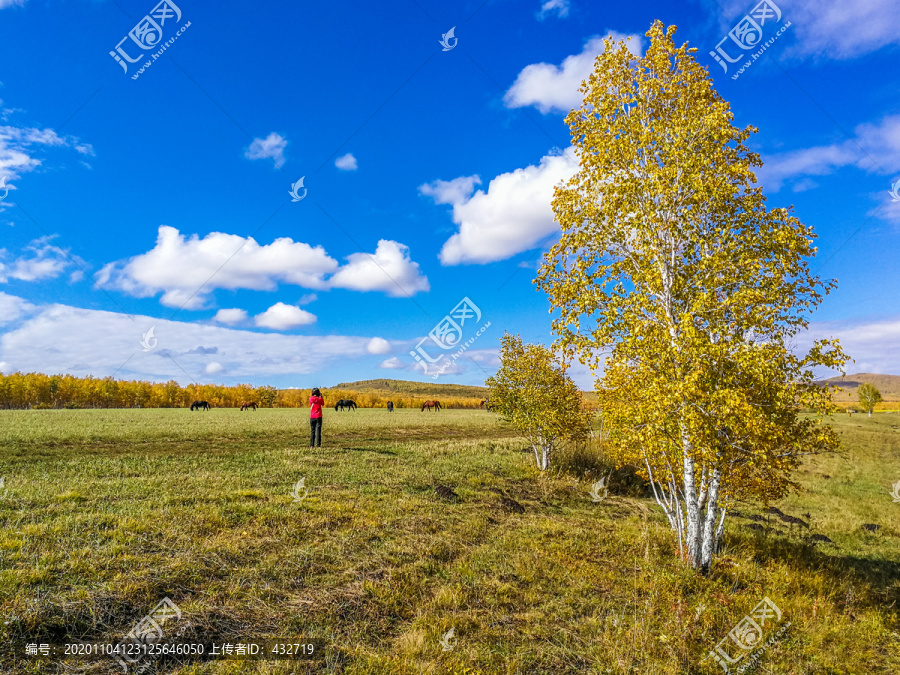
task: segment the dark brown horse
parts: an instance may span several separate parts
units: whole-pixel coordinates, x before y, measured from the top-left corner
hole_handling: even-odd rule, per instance
[[[357,405],[354,401],[347,399],[342,399],[337,402],[334,408],[336,412],[340,409],[342,412],[345,407],[349,410],[356,411]]]
[[[197,400],[192,403],[190,407],[190,411],[199,410],[204,410],[209,411],[211,407],[207,401],[203,401]]]
[[[429,400],[424,402],[420,411],[424,411],[426,408],[430,411],[439,411],[442,407],[439,401],[435,400]]]
[[[241,403],[240,410],[242,411],[252,409],[256,411],[258,407],[258,403],[251,401],[246,401]]]
[[[389,400],[390,401],[387,401],[386,405],[388,412],[393,412],[394,408],[394,406],[393,402]]]

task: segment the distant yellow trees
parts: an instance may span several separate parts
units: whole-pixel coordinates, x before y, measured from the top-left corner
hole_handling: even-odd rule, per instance
[[[278,390],[271,386],[194,384],[183,387],[173,380],[164,383],[116,380],[112,378],[80,377],[19,372],[0,376],[0,409],[57,408],[130,408],[134,407],[157,408],[187,407],[195,400],[206,400],[214,407],[239,407],[243,401],[254,401],[263,407],[277,407],[296,408],[306,406],[310,390],[292,389]],[[393,400],[395,407],[420,407],[425,398],[439,398],[445,408],[479,408],[480,399],[472,397],[401,396],[391,392],[378,393],[322,389],[327,405],[332,405],[341,398],[353,399],[359,407],[385,407],[387,400]]]

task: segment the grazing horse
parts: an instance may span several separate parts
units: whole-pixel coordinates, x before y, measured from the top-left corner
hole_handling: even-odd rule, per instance
[[[439,411],[442,407],[439,401],[435,400],[429,400],[424,402],[420,411],[424,411],[426,408],[430,411]]]
[[[339,408],[342,412],[345,407],[349,410],[356,411],[357,405],[354,401],[347,399],[342,399],[337,402],[334,409],[338,412]]]
[[[203,401],[197,400],[192,403],[190,407],[190,411],[199,410],[204,410],[209,411],[211,407],[207,401]]]
[[[489,402],[489,399],[485,399],[480,402],[480,407],[491,412],[492,408]]]
[[[394,408],[394,405],[392,401],[387,401],[386,405],[388,412],[393,412]]]
[[[258,407],[257,403],[252,401],[246,401],[241,403],[240,410],[242,411],[252,409],[256,411]]]

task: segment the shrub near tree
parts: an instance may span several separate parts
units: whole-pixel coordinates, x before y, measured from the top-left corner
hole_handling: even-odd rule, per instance
[[[566,117],[580,163],[578,172],[554,193],[553,208],[563,233],[544,260],[536,281],[560,315],[553,323],[559,346],[603,374],[596,383],[609,446],[620,464],[641,466],[676,536],[686,563],[706,574],[721,540],[728,507],[737,499],[775,500],[798,486],[791,476],[803,455],[837,448],[837,435],[819,420],[798,416],[801,407],[823,414],[834,410],[829,391],[814,384],[813,367],[842,368],[846,358],[837,342],[818,340],[806,355],[796,356],[789,347],[792,337],[807,326],[809,314],[835,284],[823,284],[808,270],[815,234],[784,208],[769,209],[753,172],[763,162],[744,144],[756,129],[733,127],[733,114],[687,46],[673,43],[674,30],[656,22],[647,34],[650,41],[644,57],[636,58],[622,42],[608,41],[584,87],[584,104]]]
[[[858,396],[861,407],[868,413],[870,419],[875,406],[883,400],[879,390],[873,385],[869,383],[863,383],[858,390]]]
[[[564,442],[583,439],[589,431],[592,413],[585,409],[581,392],[566,372],[565,363],[543,345],[523,344],[521,337],[505,334],[501,341],[501,366],[496,374],[486,380],[491,408],[509,422],[528,439],[532,447],[538,469],[544,471],[549,468],[554,451]]]

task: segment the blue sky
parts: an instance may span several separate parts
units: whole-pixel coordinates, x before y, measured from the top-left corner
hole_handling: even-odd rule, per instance
[[[577,91],[607,35],[628,36],[637,52],[653,19],[678,26],[677,40],[690,42],[734,111],[737,124],[759,127],[752,144],[767,162],[759,177],[773,206],[795,205],[797,215],[821,235],[815,269],[840,285],[816,313],[808,338],[838,336],[856,362],[848,370],[900,374],[900,203],[889,191],[900,178],[899,16],[890,0],[777,2],[590,3],[579,0],[402,1],[388,8],[376,3],[235,3],[0,0],[0,196],[0,286],[0,369],[162,380],[309,386],[380,377],[479,384],[497,368],[496,346],[505,329],[544,344],[551,341],[547,300],[532,285],[536,260],[552,243],[556,228],[548,202],[554,185],[572,174],[564,112],[580,103]],[[767,50],[747,68],[739,70],[756,50],[728,37],[746,15],[755,16]],[[444,368],[430,362],[425,373],[411,354],[448,355],[428,334],[467,345],[465,354]],[[718,48],[734,61],[725,72],[710,53]],[[126,72],[110,52],[133,59]],[[576,369],[580,384],[590,387],[588,374]]]

